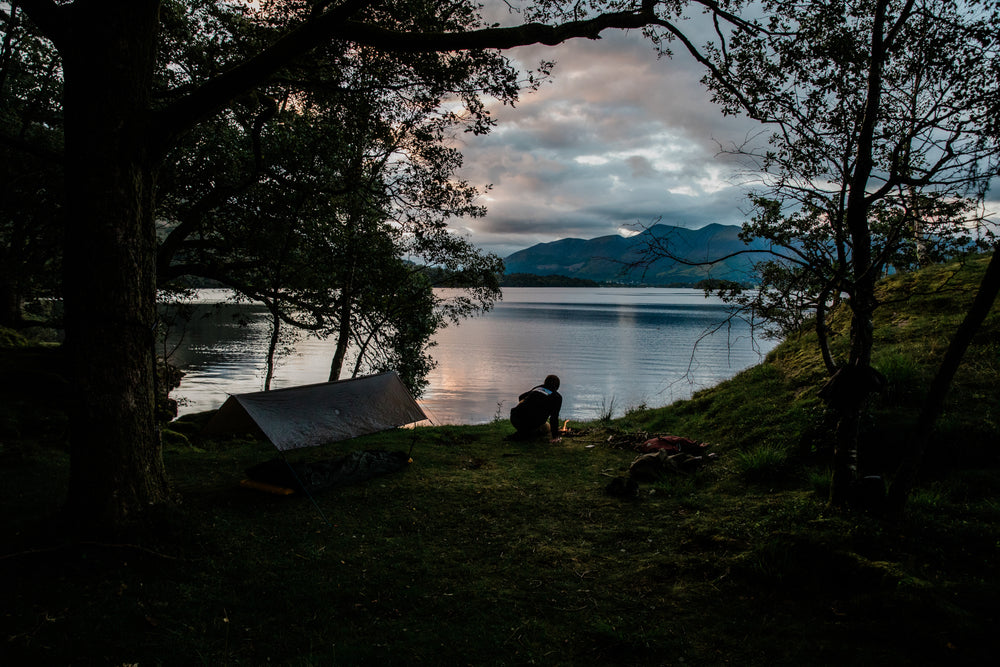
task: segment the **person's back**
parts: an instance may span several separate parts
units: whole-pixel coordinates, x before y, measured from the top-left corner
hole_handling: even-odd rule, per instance
[[[560,384],[559,378],[554,375],[549,375],[542,384],[520,395],[518,404],[512,408],[510,415],[511,422],[521,437],[529,437],[539,432],[547,420],[550,427],[550,436],[553,441],[559,440],[559,412],[561,408],[562,398],[558,391]]]

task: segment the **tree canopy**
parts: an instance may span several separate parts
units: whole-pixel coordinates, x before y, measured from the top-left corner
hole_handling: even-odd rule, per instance
[[[58,157],[62,147],[60,85],[61,64],[51,45],[25,25],[24,13],[16,5],[6,8],[0,5],[3,38],[0,44],[0,128],[0,181],[3,195],[0,199],[0,324],[15,327],[23,324],[23,307],[38,307],[38,298],[59,297],[60,216],[62,212],[62,172]]]
[[[486,94],[511,102],[519,90],[515,72],[499,54],[385,54],[366,47],[330,45],[280,70],[271,81],[190,132],[169,154],[160,181],[159,221],[165,237],[159,249],[157,275],[161,286],[182,275],[213,278],[268,306],[275,329],[283,325],[334,335],[330,379],[339,379],[350,344],[357,354],[351,373],[382,370],[385,362],[367,363],[378,357],[412,361],[421,371],[396,368],[418,392],[431,362],[423,358],[430,333],[450,319],[489,307],[498,294],[499,259],[482,253],[446,229],[449,218],[481,215],[476,187],[453,178],[462,154],[449,143],[454,132],[486,133],[492,124],[481,99]],[[165,55],[191,77],[220,69],[210,43],[194,50],[191,38],[213,41],[225,32],[229,41],[244,41],[246,11],[222,13],[225,23],[209,32],[170,41],[174,51]],[[466,283],[464,291],[440,302],[409,299],[405,282],[419,281],[414,270],[386,276],[386,268],[408,259],[479,277]],[[430,325],[417,354],[381,349],[385,344],[417,344],[413,337],[358,335],[372,317],[387,329],[393,307]],[[281,5],[266,2],[252,14],[268,26]],[[204,3],[200,10],[219,23],[217,3]],[[418,314],[413,307],[418,301],[433,312]],[[452,17],[446,22],[460,29],[463,17]]]

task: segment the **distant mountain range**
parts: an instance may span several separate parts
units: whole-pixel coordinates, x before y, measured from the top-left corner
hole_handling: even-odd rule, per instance
[[[759,253],[733,254],[750,249],[768,249],[765,242],[746,244],[738,238],[739,226],[712,224],[698,229],[690,229],[666,225],[656,225],[634,236],[609,235],[587,240],[571,238],[536,245],[512,254],[505,259],[507,274],[561,275],[577,279],[640,285],[692,284],[707,279],[724,280],[755,284],[758,280],[752,265],[764,257]],[[657,243],[682,261],[660,258],[647,265],[631,266],[643,259],[643,249],[649,247],[650,243]],[[711,264],[693,266],[684,262],[708,262],[731,255],[735,255]]]

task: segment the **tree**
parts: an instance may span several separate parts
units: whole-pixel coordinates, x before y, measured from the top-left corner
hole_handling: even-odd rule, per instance
[[[467,29],[443,32],[421,29],[420,14],[465,11],[476,17],[474,5],[459,1],[435,4],[364,0],[308,2],[309,13],[283,11],[280,30],[267,46],[250,50],[229,68],[205,80],[194,80],[161,101],[153,97],[154,81],[171,77],[157,64],[162,12],[176,4],[157,0],[22,0],[19,4],[38,32],[56,46],[63,72],[65,207],[66,230],[63,258],[66,345],[76,397],[71,410],[71,478],[67,508],[85,525],[115,527],[144,507],[164,501],[169,493],[154,416],[154,351],[156,275],[155,195],[157,170],[167,152],[188,130],[211,118],[233,100],[273,77],[282,67],[322,45],[338,42],[402,52],[449,52],[483,49],[504,49],[532,43],[556,44],[574,37],[596,38],[605,29],[640,28],[654,19],[658,3],[645,0],[641,6],[610,4],[612,11],[555,25],[529,24],[504,28],[469,22]],[[400,26],[393,16],[412,16]],[[666,12],[677,3],[663,3]],[[248,31],[259,25],[248,20]]]
[[[3,24],[3,39],[0,43],[0,125],[4,130],[0,135],[0,181],[2,188],[0,199],[0,325],[14,327],[25,325],[24,310],[26,306],[38,307],[42,298],[59,297],[59,243],[60,227],[56,222],[60,214],[62,187],[62,175],[59,163],[61,112],[57,79],[59,63],[52,47],[25,28],[21,11],[16,4],[6,8],[0,5],[0,20]]]
[[[880,376],[872,367],[875,282],[890,267],[903,268],[968,246],[981,218],[981,200],[1000,163],[1000,148],[992,131],[998,97],[997,6],[975,2],[943,3],[926,0],[859,0],[800,3],[773,0],[765,3],[766,29],[736,31],[727,45],[714,48],[709,85],[726,113],[743,113],[777,128],[762,151],[738,147],[765,176],[763,188],[752,197],[757,213],[743,231],[746,236],[772,240],[778,257],[762,266],[765,283],[752,302],[787,313],[791,310],[782,300],[792,293],[808,295],[794,310],[813,309],[824,358],[833,376],[823,394],[838,415],[831,501],[844,505],[850,484],[858,478],[859,429],[868,396],[878,388]],[[835,360],[827,344],[825,312],[845,297],[852,319],[848,359]],[[991,233],[979,226],[983,239]]]
[[[358,309],[370,303],[382,313],[395,299],[416,320],[444,324],[447,318],[413,313],[413,304],[450,312],[474,302],[476,310],[488,309],[499,294],[495,274],[501,270],[498,257],[484,255],[445,231],[449,217],[481,215],[476,188],[453,177],[462,155],[445,144],[453,131],[485,132],[491,123],[479,96],[484,93],[509,101],[517,88],[516,74],[499,55],[383,54],[370,49],[326,47],[307,62],[284,68],[272,83],[257,89],[253,98],[233,105],[182,142],[170,155],[158,189],[164,193],[158,212],[167,232],[157,260],[160,285],[187,274],[213,278],[268,306],[273,330],[265,388],[269,385],[276,343],[283,325],[331,335],[336,342],[329,379],[340,379],[355,328],[371,314]],[[383,267],[397,264],[404,257],[464,271],[467,277],[462,294],[437,302],[406,300],[398,280],[413,281],[415,272],[394,273],[388,281]],[[420,388],[430,364],[418,361],[427,346],[422,342],[416,355],[398,351],[394,358],[408,360],[421,372],[399,367],[413,392]],[[362,350],[370,354],[383,343],[416,345],[414,337],[368,336]],[[185,72],[204,65],[206,58],[175,59],[195,62]],[[190,38],[174,40],[190,52]],[[355,374],[364,366],[361,353],[354,364]],[[228,28],[215,26],[212,39]],[[479,282],[467,281],[474,271]]]

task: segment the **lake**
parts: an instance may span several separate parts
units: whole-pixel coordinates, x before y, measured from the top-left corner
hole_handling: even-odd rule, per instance
[[[661,288],[504,288],[504,298],[490,312],[438,331],[431,353],[438,365],[428,377],[429,385],[418,401],[435,424],[484,423],[499,415],[506,416],[519,395],[553,372],[562,378],[563,419],[590,421],[611,410],[616,417],[635,406],[663,406],[732,376],[760,361],[776,342],[755,337],[749,325],[741,320],[727,321],[728,307],[715,297],[706,298],[700,290]],[[172,362],[186,372],[182,385],[171,394],[181,402],[180,414],[218,408],[230,393],[261,391],[269,327],[266,312],[261,306],[228,304],[223,290],[200,290],[194,321],[167,337]],[[272,388],[326,381],[333,346],[331,342],[303,336],[291,344],[277,366]]]

